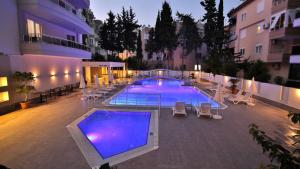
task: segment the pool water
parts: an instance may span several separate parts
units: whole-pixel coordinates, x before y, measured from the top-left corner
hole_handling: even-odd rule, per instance
[[[78,126],[87,139],[88,139],[103,159],[106,159],[119,154],[141,147],[147,144],[149,132],[149,128],[151,117],[151,112],[132,112],[110,111],[102,111],[97,111],[89,116],[78,124]]]
[[[157,106],[159,105],[165,107],[170,107],[174,106],[176,102],[180,101],[195,106],[199,105],[202,103],[211,103],[213,108],[220,108],[221,105],[205,94],[198,89],[192,86],[185,86],[183,81],[171,78],[156,77],[154,78],[150,78],[135,82],[119,93],[115,96],[110,99],[109,104],[112,105],[128,105],[151,106]]]

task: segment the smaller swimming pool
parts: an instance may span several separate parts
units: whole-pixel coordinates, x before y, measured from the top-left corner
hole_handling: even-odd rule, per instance
[[[111,111],[99,111],[101,110],[95,112],[85,119],[78,124],[78,126],[87,139],[88,139],[101,156],[105,159],[142,146],[146,145],[148,140],[150,119],[151,117],[151,112],[133,112]]]
[[[83,115],[67,126],[68,131],[69,131],[91,168],[100,168],[100,166],[106,163],[113,165],[120,163],[132,158],[136,157],[154,150],[158,149],[158,111],[154,110],[111,109],[107,110],[92,109],[92,110]]]

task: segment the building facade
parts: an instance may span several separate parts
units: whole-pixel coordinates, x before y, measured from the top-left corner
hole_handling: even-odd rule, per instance
[[[32,72],[35,77],[34,85],[37,92],[78,82],[80,78],[79,74],[82,72],[82,59],[91,59],[91,51],[90,47],[86,45],[88,40],[84,38],[93,33],[93,29],[87,23],[85,19],[81,14],[82,9],[89,8],[90,0],[0,0],[1,21],[0,42],[0,108],[19,102],[20,100],[14,89],[14,83],[11,77],[13,73],[17,71],[26,72]]]
[[[155,53],[150,57],[149,57],[148,53],[145,49],[145,47],[149,38],[149,32],[151,28],[150,26],[143,26],[141,30],[142,45],[143,53],[143,57],[145,61],[148,61],[152,68],[166,68],[176,70],[180,70],[182,65],[185,69],[186,70],[195,70],[195,65],[201,65],[202,58],[206,57],[207,53],[207,48],[206,44],[204,44],[195,51],[191,52],[191,53],[183,57],[181,57],[185,54],[183,53],[183,49],[179,44],[178,46],[172,53],[172,57],[168,59],[161,54],[162,53]],[[199,32],[200,37],[203,38],[204,36],[204,24],[199,21],[198,20],[197,25]],[[181,26],[179,22],[176,25],[176,31],[178,32]],[[199,68],[198,66],[196,67]]]
[[[295,82],[300,82],[299,73],[294,73],[299,68],[297,60],[298,51],[300,39],[300,29],[293,25],[299,12],[300,6],[300,1],[296,0],[247,0],[239,6],[232,10],[229,14],[230,19],[229,30],[231,34],[231,39],[230,48],[237,54],[241,56],[241,61],[246,60],[254,61],[255,60],[260,60],[267,63],[273,80],[277,76],[281,76],[287,81],[287,85],[291,85]]]

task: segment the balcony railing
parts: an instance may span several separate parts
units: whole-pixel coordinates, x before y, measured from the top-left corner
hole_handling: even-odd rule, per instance
[[[57,45],[71,48],[83,50],[88,51],[89,51],[90,53],[91,49],[85,45],[72,41],[65,39],[54,37],[48,35],[40,34],[26,34],[28,35],[24,35],[23,38],[24,42],[33,43],[39,43],[41,42],[49,44]]]
[[[74,14],[75,15],[83,21],[85,22],[87,20],[83,17],[85,16],[82,16],[81,11],[76,9],[73,5],[68,2],[64,0],[50,0],[54,3],[58,5],[63,8],[69,12]]]

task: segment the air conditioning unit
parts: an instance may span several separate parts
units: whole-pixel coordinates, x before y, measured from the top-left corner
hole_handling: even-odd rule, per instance
[[[269,29],[270,27],[270,23],[264,23],[263,28],[265,29]]]

